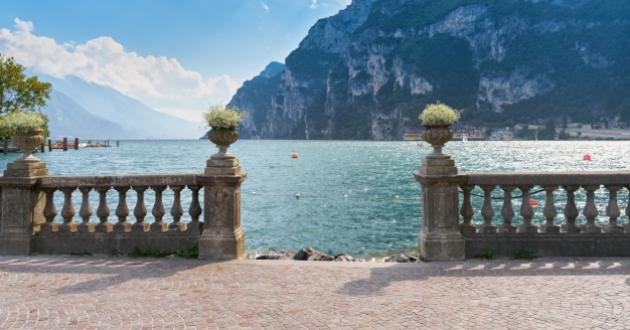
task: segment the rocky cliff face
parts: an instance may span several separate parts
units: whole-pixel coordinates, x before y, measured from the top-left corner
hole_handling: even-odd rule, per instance
[[[350,6],[336,15],[316,22],[297,49],[288,56],[284,67],[274,62],[259,76],[245,83],[229,104],[248,113],[248,118],[241,128],[242,137],[254,138],[351,139],[400,139],[405,131],[418,128],[417,115],[428,102],[441,101],[463,110],[465,122],[506,122],[551,117],[586,121],[601,117],[617,117],[630,122],[630,1],[623,0],[354,0]]]

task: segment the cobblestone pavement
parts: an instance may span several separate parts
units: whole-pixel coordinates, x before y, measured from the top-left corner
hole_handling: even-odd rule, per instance
[[[0,328],[153,328],[285,328],[386,328],[483,329],[630,328],[630,259],[537,259],[533,261],[503,260],[413,264],[308,262],[286,261],[240,261],[213,263],[195,260],[36,256],[14,258],[0,257]]]

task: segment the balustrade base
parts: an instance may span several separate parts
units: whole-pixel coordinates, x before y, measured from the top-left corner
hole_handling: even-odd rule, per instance
[[[174,253],[182,249],[188,249],[197,244],[199,236],[199,232],[185,232],[181,233],[177,232],[156,234],[148,232],[144,233],[125,232],[121,233],[114,232],[68,233],[55,232],[53,233],[41,233],[33,238],[33,252],[44,254],[90,254],[123,255],[132,254],[137,251],[147,252]]]
[[[7,168],[4,172],[4,177],[40,177],[48,175],[48,171],[47,167],[45,163],[40,161],[38,162],[23,162],[17,161],[12,163],[7,164]]]
[[[209,176],[237,176],[241,175],[241,170],[238,159],[232,156],[228,155],[223,158],[215,158],[213,157],[207,160],[206,167],[204,171],[204,175]]]
[[[461,260],[465,259],[465,242],[462,236],[459,232],[441,232],[427,233],[422,231],[418,238],[420,250],[420,255],[423,260],[430,261],[438,261]]]
[[[206,228],[199,239],[199,259],[218,260],[244,259],[246,256],[244,234],[242,230],[238,229],[232,233],[223,231],[222,230],[216,231],[212,228]]]
[[[6,256],[11,255],[29,255],[31,251],[31,235],[24,233],[13,233],[10,232],[6,233],[0,233],[0,255]]]
[[[494,256],[511,258],[524,253],[539,257],[630,257],[630,235],[626,234],[537,234],[533,235],[523,234],[512,234],[490,235],[477,234],[465,237],[466,258],[473,258],[491,252]]]

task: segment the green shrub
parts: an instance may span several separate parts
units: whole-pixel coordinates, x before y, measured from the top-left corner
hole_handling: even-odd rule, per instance
[[[458,121],[461,113],[444,104],[438,103],[427,105],[420,115],[419,118],[424,126],[449,126]]]
[[[46,130],[46,120],[43,114],[35,112],[28,112],[16,111],[0,117],[0,135],[5,136],[13,136],[19,133],[29,133],[37,129]]]
[[[216,128],[220,128],[233,129],[238,127],[239,123],[243,117],[243,114],[239,111],[235,109],[227,109],[223,107],[219,106],[213,106],[204,114],[204,118],[209,127]]]

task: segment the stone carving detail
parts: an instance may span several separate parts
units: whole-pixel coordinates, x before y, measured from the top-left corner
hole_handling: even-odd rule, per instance
[[[134,216],[136,220],[132,227],[132,231],[137,232],[144,232],[148,229],[145,224],[145,218],[148,212],[147,211],[144,200],[144,194],[147,188],[148,187],[142,186],[134,186],[133,188],[137,195],[136,205],[134,209]]]
[[[521,190],[522,196],[522,201],[520,211],[523,221],[521,225],[517,228],[517,232],[522,233],[538,233],[538,227],[532,224],[532,219],[534,215],[534,212],[530,202],[530,198],[529,193],[532,187],[530,186],[518,186],[519,190]]]
[[[110,188],[109,186],[102,186],[94,188],[99,194],[99,203],[96,214],[100,221],[97,225],[95,229],[98,232],[107,232],[111,231],[111,224],[107,221],[110,214],[110,210],[107,203],[107,197],[106,195]]]
[[[155,202],[152,210],[152,214],[155,218],[155,222],[150,227],[151,231],[162,232],[166,230],[166,226],[163,222],[163,218],[165,214],[165,209],[162,198],[162,194],[166,187],[164,186],[154,186],[150,187],[155,191]]]
[[[63,218],[63,223],[60,229],[63,232],[71,232],[73,229],[73,225],[72,220],[75,214],[76,213],[72,203],[72,194],[75,188],[63,188],[62,191],[64,195],[64,202],[61,214]]]
[[[601,233],[601,229],[595,222],[598,215],[598,211],[594,199],[594,192],[599,189],[599,186],[593,185],[588,185],[584,187],[587,193],[587,197],[586,204],[584,208],[583,213],[587,220],[583,227],[583,232],[588,233]]]
[[[568,185],[563,187],[567,194],[567,200],[564,211],[566,222],[563,227],[562,231],[566,233],[578,233],[582,230],[576,225],[576,219],[579,214],[575,201],[575,193],[579,188],[579,186]]]
[[[471,192],[474,186],[469,185],[461,186],[463,193],[463,202],[460,211],[460,213],[464,220],[461,226],[462,234],[471,233],[475,233],[476,229],[472,222],[472,218],[474,214],[474,210],[472,205],[471,196]]]
[[[546,186],[544,187],[546,195],[545,200],[545,205],[543,210],[543,214],[545,218],[545,224],[541,227],[541,231],[545,233],[559,233],[559,227],[554,224],[554,220],[557,215],[557,211],[555,207],[554,200],[554,190],[558,187],[554,186]]]
[[[89,192],[93,189],[90,187],[80,187],[79,189],[82,195],[82,201],[81,206],[79,211],[79,215],[82,219],[82,222],[79,224],[78,229],[79,232],[84,233],[89,231],[89,224],[90,218],[92,214],[92,210],[89,201]]]
[[[495,214],[493,209],[492,204],[491,194],[494,189],[495,185],[485,185],[481,186],[484,192],[484,201],[481,213],[484,219],[484,222],[481,227],[480,232],[486,234],[496,234],[496,227],[492,224],[492,220]]]
[[[607,208],[606,213],[609,218],[609,223],[606,229],[606,233],[619,233],[623,231],[623,228],[618,225],[617,222],[618,219],[621,214],[618,204],[617,195],[618,192],[621,187],[619,186],[610,185],[605,187],[609,190],[609,200]]]
[[[512,224],[512,220],[515,213],[512,206],[512,191],[516,188],[512,186],[507,186],[503,185],[501,187],[504,192],[504,196],[503,205],[501,211],[501,216],[503,217],[504,223],[498,230],[502,233],[512,233],[516,231],[516,228]]]
[[[181,222],[181,218],[183,214],[183,209],[181,203],[181,191],[184,186],[170,186],[171,190],[173,190],[174,194],[174,198],[170,213],[173,218],[173,222],[170,224],[169,229],[179,231],[185,231],[186,227],[184,223]]]

